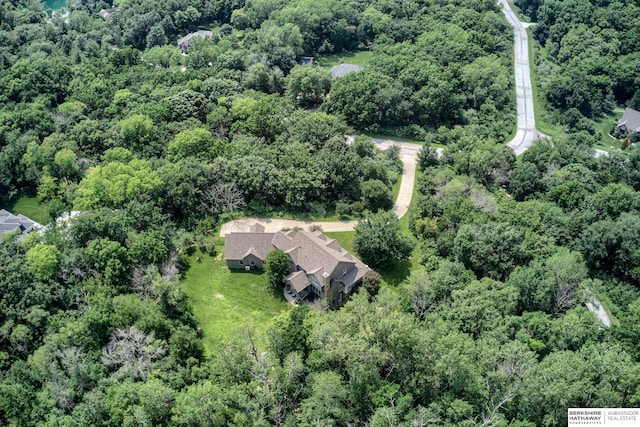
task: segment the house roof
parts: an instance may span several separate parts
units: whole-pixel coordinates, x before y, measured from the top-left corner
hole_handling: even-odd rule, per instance
[[[297,271],[287,276],[284,280],[298,293],[302,291],[306,288],[311,285],[310,281],[304,271]]]
[[[251,232],[247,233],[230,233],[225,236],[225,243],[224,256],[225,260],[243,260],[247,255],[252,254],[262,260],[264,260],[268,252],[273,249],[272,241],[274,233]]]
[[[339,65],[335,66],[331,69],[331,75],[334,79],[345,75],[354,72],[361,71],[363,68],[360,66],[353,64],[344,63]]]
[[[321,283],[327,278],[342,282],[350,292],[350,287],[359,280],[370,270],[367,266],[341,247],[335,239],[331,239],[320,232],[310,232],[299,230],[292,230],[287,232],[270,233],[256,232],[233,232],[225,236],[225,252],[224,256],[226,260],[240,260],[251,254],[263,260],[268,252],[275,248],[281,249],[304,273],[304,280],[309,281],[308,275],[313,276]],[[296,281],[297,285],[292,282],[292,286],[303,286],[301,291],[305,286],[301,275],[293,273],[287,279]]]
[[[280,232],[275,235],[272,242],[274,246],[282,250],[289,255],[293,262],[308,273],[315,276],[320,283],[326,276],[349,285],[361,278],[369,268],[342,248],[335,239],[330,239],[321,232],[309,232],[298,230],[294,230],[286,233]]]
[[[178,46],[182,47],[186,47],[190,46],[191,42],[191,40],[195,37],[208,38],[213,36],[213,33],[210,31],[204,30],[200,30],[195,32],[187,34],[186,36],[178,40]]]
[[[249,232],[256,233],[263,233],[265,230],[265,228],[262,224],[256,223],[252,225],[251,225],[249,229]]]
[[[630,108],[625,108],[622,118],[618,121],[617,126],[619,127],[624,125],[627,129],[636,132],[640,132],[640,111],[635,110]]]
[[[40,227],[41,225],[21,214],[14,215],[4,209],[0,209],[0,236],[6,233],[10,233],[14,231],[19,231],[20,233],[19,241],[23,239],[26,235],[28,233]]]
[[[108,17],[115,13],[119,11],[119,8],[117,7],[111,7],[113,8],[105,9],[101,9],[98,14],[100,17],[106,20]]]

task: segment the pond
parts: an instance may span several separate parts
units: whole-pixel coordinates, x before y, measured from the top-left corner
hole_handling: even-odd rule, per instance
[[[51,9],[52,10],[57,10],[63,7],[66,7],[66,0],[46,0],[42,2],[42,9],[45,10]]]

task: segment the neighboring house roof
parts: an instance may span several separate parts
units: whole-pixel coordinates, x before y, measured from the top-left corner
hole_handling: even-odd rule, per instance
[[[39,224],[25,216],[20,214],[14,215],[4,209],[0,209],[0,236],[6,233],[10,233],[16,231],[18,231],[20,235],[17,240],[19,241],[23,240],[26,234],[42,227]]]
[[[335,239],[331,239],[320,232],[310,232],[299,230],[293,230],[288,232],[268,233],[255,232],[243,233],[230,233],[225,236],[225,252],[224,256],[226,260],[239,260],[251,254],[263,260],[268,252],[275,248],[281,249],[300,270],[304,270],[304,275],[293,273],[286,278],[298,292],[309,285],[309,276],[314,276],[320,284],[327,278],[343,283],[347,291],[370,270],[366,265],[343,249]]]
[[[195,32],[188,34],[184,37],[178,40],[178,46],[183,50],[187,50],[191,45],[193,37],[209,38],[213,36],[213,32],[205,30],[200,30]]]
[[[224,256],[225,260],[243,260],[247,255],[252,254],[260,259],[264,260],[268,252],[274,248],[271,242],[275,233],[250,232],[248,233],[233,233],[225,235],[225,245]]]
[[[105,9],[101,9],[98,14],[100,17],[106,20],[108,17],[115,13],[119,11],[119,8],[117,7],[111,7],[113,8]]]
[[[345,75],[354,72],[360,71],[364,68],[354,64],[348,64],[344,63],[340,65],[334,66],[331,70],[331,75],[334,79]]]
[[[627,130],[636,132],[640,132],[640,111],[635,110],[630,108],[625,108],[622,118],[617,122],[617,127],[625,126]]]

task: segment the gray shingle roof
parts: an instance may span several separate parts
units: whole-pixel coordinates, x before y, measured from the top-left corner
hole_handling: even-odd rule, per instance
[[[111,7],[113,8],[105,9],[101,9],[98,14],[100,17],[106,20],[108,18],[113,14],[120,11],[118,7]]]
[[[226,260],[241,260],[250,253],[263,260],[271,249],[277,248],[285,252],[294,263],[307,274],[315,276],[321,284],[326,277],[342,282],[348,289],[371,269],[342,248],[335,239],[330,239],[321,232],[310,232],[298,230],[293,230],[288,232],[268,233],[253,232],[245,233],[230,233],[225,236],[225,252],[224,256]],[[296,275],[295,279],[300,281],[299,286],[302,286],[302,280],[300,275]]]
[[[200,30],[195,32],[187,34],[186,36],[178,40],[178,45],[181,49],[186,50],[191,46],[193,37],[209,38],[213,36],[213,32],[205,30]]]
[[[309,281],[307,276],[304,271],[297,271],[287,276],[284,280],[289,283],[292,288],[298,293],[299,293],[311,285],[310,281]]]
[[[242,260],[246,256],[251,253],[260,259],[264,260],[268,252],[274,248],[272,241],[275,233],[253,233],[230,233],[225,236],[225,245],[224,256],[225,260]]]
[[[362,71],[363,67],[353,64],[342,63],[341,65],[335,66],[331,69],[331,75],[334,79],[345,75],[354,72]]]
[[[622,118],[618,121],[617,126],[619,127],[624,125],[628,131],[640,132],[640,112],[630,108],[625,108]]]
[[[4,234],[16,231],[20,231],[20,236],[17,240],[22,240],[26,234],[40,227],[40,225],[22,214],[14,215],[4,209],[0,209],[0,237]]]

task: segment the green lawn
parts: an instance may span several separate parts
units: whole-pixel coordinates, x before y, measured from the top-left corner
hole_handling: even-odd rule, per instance
[[[333,54],[320,55],[313,60],[321,67],[324,68],[329,68],[344,63],[348,63],[363,66],[367,64],[372,55],[372,51],[361,50],[363,51],[345,52]]]
[[[602,136],[598,144],[594,147],[600,149],[607,151],[620,151],[621,146],[621,142],[613,138],[608,134],[612,127],[621,117],[623,113],[623,108],[617,108],[605,116],[595,121],[596,132]]]
[[[222,248],[219,249],[220,254],[215,257],[198,253],[189,258],[189,267],[185,274],[182,282],[196,317],[203,332],[203,342],[206,350],[210,355],[221,344],[232,337],[246,335],[247,327],[260,340],[273,318],[291,307],[280,294],[275,295],[265,289],[266,277],[261,271],[230,271],[222,258]]]
[[[345,232],[329,232],[323,233],[330,238],[335,239],[339,242],[342,248],[351,253],[357,256],[354,251],[354,239],[355,233],[351,231]]]
[[[48,223],[50,220],[47,204],[43,204],[35,197],[25,195],[13,199],[6,204],[2,208],[16,215],[21,214],[26,216],[32,220],[37,222],[43,225]]]

